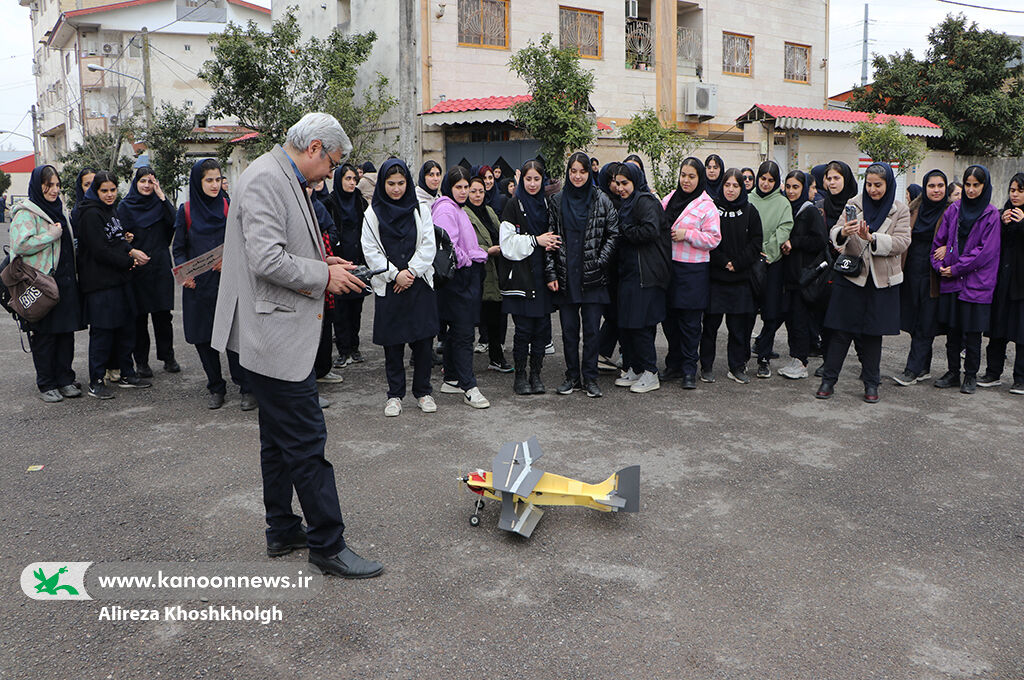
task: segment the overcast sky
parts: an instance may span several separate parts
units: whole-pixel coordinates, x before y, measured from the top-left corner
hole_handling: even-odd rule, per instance
[[[932,0],[869,0],[870,53],[889,54],[911,48],[919,58],[925,53],[928,31],[951,12],[962,12],[981,26],[1024,36],[1024,14],[969,9]],[[32,44],[28,9],[20,6],[16,0],[0,0],[0,126],[0,130],[11,130],[31,136],[31,122],[26,112],[35,100],[34,83],[31,71]],[[831,49],[829,67],[829,94],[839,93],[859,83],[864,2],[831,0]],[[25,138],[0,133],[0,149],[31,150],[31,143]],[[1023,9],[1022,0],[964,0],[971,3],[1006,9]],[[711,7],[721,6],[725,0],[706,0]],[[256,0],[260,5],[269,6],[269,0]],[[751,27],[751,32],[756,34],[756,27]]]

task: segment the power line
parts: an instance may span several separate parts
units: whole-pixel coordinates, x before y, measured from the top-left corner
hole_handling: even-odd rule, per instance
[[[159,53],[170,59],[187,71],[197,76],[200,74],[188,66],[174,57],[159,49],[152,45],[150,45],[150,49]]]
[[[196,88],[190,83],[182,78],[175,72],[172,69],[163,58],[158,55],[157,59],[167,68],[168,72],[178,80],[187,86],[206,100],[210,100],[210,94],[201,91]],[[169,56],[159,50],[154,50],[159,53],[169,57]],[[151,50],[156,49],[151,46]]]
[[[937,0],[937,2],[966,7],[976,9],[1009,13],[1024,14],[1024,10],[999,8],[984,6],[951,0]]]
[[[30,114],[31,110],[27,110],[18,124],[11,129],[2,141],[7,141],[12,134],[17,131],[19,127],[23,124]]]

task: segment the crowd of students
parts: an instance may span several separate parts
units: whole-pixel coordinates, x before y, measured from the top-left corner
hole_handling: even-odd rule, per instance
[[[413,396],[423,412],[436,412],[431,376],[435,364],[442,367],[441,393],[460,394],[469,407],[488,408],[474,373],[473,352],[487,352],[488,369],[513,374],[511,388],[518,395],[542,394],[544,357],[552,351],[552,313],[559,315],[565,370],[556,392],[601,397],[600,371],[615,372],[613,385],[644,394],[677,379],[685,390],[716,381],[717,331],[726,322],[726,377],[744,385],[752,381],[746,369],[753,353],[756,378],[771,378],[777,329],[786,325],[789,361],[776,372],[792,381],[810,377],[809,358],[822,355],[816,398],[831,398],[851,344],[856,347],[865,402],[878,402],[882,337],[908,331],[912,340],[904,371],[892,379],[904,387],[930,379],[934,338],[946,335],[947,371],[932,384],[966,393],[1001,384],[1008,343],[1017,343],[1011,394],[1024,394],[1024,174],[1014,175],[1002,211],[992,205],[992,178],[983,166],[968,167],[960,183],[933,169],[900,200],[892,170],[886,163],[868,166],[861,190],[850,166],[840,160],[782,176],[778,164],[767,160],[757,168],[729,168],[719,155],[684,160],[674,189],[662,198],[651,191],[639,156],[603,165],[580,151],[569,156],[561,183],[552,181],[542,160],[531,160],[512,174],[503,163],[475,168],[424,163],[416,177],[401,159],[337,167],[330,190],[322,184],[309,188],[327,253],[372,270],[367,291],[326,297],[315,369],[319,382],[342,382],[339,368],[362,361],[360,331],[364,298],[374,295],[372,342],[383,347],[387,392],[384,415],[398,416],[406,393],[405,345],[410,346]],[[165,372],[180,371],[173,345],[174,281],[171,268],[223,244],[229,201],[218,162],[208,158],[193,165],[185,204],[175,210],[150,168],[140,168],[120,201],[116,176],[85,169],[75,180],[75,207],[67,216],[60,198],[60,176],[51,165],[32,172],[28,197],[12,209],[11,254],[56,278],[61,302],[29,331],[40,397],[48,403],[83,394],[72,367],[75,331],[89,327],[89,396],[109,400],[112,386],[151,387],[149,324]],[[221,408],[227,391],[219,355],[210,345],[219,279],[217,267],[183,283],[182,306],[185,340],[195,346],[207,378],[208,408]],[[229,377],[239,386],[242,410],[257,408],[236,354],[228,352]],[[661,371],[654,343],[660,324],[669,344]],[[509,316],[514,324],[510,365],[504,351]],[[985,371],[980,376],[982,335],[988,336]],[[751,340],[758,315],[761,333]]]

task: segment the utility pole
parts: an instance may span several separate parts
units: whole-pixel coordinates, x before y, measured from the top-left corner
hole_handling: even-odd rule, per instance
[[[143,72],[144,100],[145,121],[148,129],[152,125],[153,107],[150,64],[150,48],[148,28],[144,26],[141,30],[142,42]]]
[[[38,119],[36,105],[34,104],[30,108],[31,113],[32,127],[32,137],[34,156],[34,163],[36,166],[40,165],[40,159],[38,137]]]
[[[865,2],[864,9],[863,32],[862,57],[861,86],[866,86],[868,82],[868,53],[869,31],[869,5]]]
[[[405,159],[418,165],[421,151],[419,144],[419,131],[420,121],[417,115],[417,81],[418,67],[416,46],[417,42],[417,4],[415,0],[402,0],[398,3],[399,23],[399,43],[406,48],[399,51],[399,76],[397,85],[399,93],[399,149]]]

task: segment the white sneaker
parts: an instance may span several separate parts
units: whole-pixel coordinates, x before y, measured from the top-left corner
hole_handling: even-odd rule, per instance
[[[808,377],[808,371],[806,366],[797,358],[792,358],[789,364],[779,370],[778,373],[786,378],[795,380],[798,379],[803,379]]]
[[[399,415],[402,410],[401,400],[397,398],[389,398],[386,403],[384,410],[384,415],[388,417],[394,417]]]
[[[341,383],[345,380],[341,375],[337,374],[330,370],[328,373],[321,377],[316,379],[316,382],[320,383],[329,384],[336,384]]]
[[[623,371],[618,379],[615,380],[614,385],[624,387],[631,387],[640,378],[631,368],[627,371]]]
[[[455,381],[443,381],[440,390],[441,393],[450,394],[461,394],[464,392],[458,387],[458,383]]]
[[[553,343],[548,343],[545,348],[544,354],[547,355],[551,355],[555,354],[555,349]]]
[[[483,343],[477,343],[474,348],[474,353],[482,354],[488,352],[488,345]]]
[[[483,409],[488,408],[490,405],[489,401],[482,395],[478,387],[474,387],[465,392],[464,400],[466,404],[474,408]]]
[[[639,377],[630,387],[630,392],[635,393],[644,393],[655,390],[660,389],[660,380],[656,373],[649,371],[644,371]]]
[[[416,400],[421,411],[425,413],[435,413],[437,410],[437,405],[431,395],[426,395]]]

